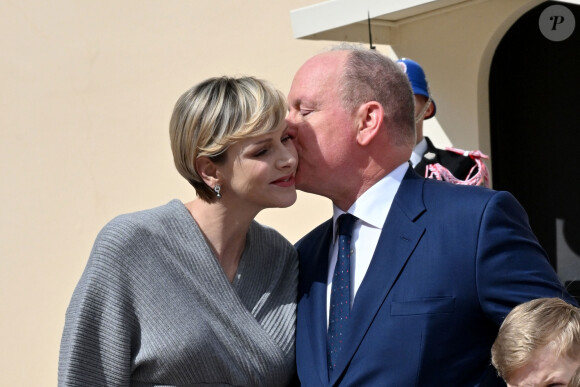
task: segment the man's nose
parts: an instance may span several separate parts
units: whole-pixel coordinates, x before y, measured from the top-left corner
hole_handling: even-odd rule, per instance
[[[295,125],[296,119],[296,112],[291,110],[287,113],[285,120],[288,126],[292,126]]]

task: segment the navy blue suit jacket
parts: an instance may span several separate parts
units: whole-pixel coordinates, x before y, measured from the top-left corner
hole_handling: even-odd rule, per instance
[[[326,358],[326,287],[329,248],[332,238],[332,220],[321,224],[297,243],[300,259],[300,274],[297,331],[297,365],[302,386],[478,386],[490,362],[490,349],[502,320],[515,305],[539,297],[562,297],[571,303],[576,303],[565,291],[530,228],[524,210],[511,194],[478,187],[458,186],[443,182],[420,178],[410,167],[394,199],[370,265],[354,301],[344,345],[333,374],[328,376]]]

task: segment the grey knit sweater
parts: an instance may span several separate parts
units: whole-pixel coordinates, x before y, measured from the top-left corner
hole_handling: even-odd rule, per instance
[[[245,247],[234,282],[230,283],[194,220],[180,201],[174,200],[164,206],[114,218],[98,235],[85,270],[75,290],[67,312],[59,359],[59,386],[286,386],[295,374],[295,333],[297,268],[297,255],[292,245],[274,230],[253,222],[247,235]]]

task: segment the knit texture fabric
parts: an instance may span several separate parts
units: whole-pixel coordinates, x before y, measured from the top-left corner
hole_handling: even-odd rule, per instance
[[[67,312],[59,359],[59,386],[285,386],[295,374],[295,321],[296,317],[297,255],[292,245],[274,230],[252,222],[234,281],[230,283],[196,223],[180,200],[174,200],[164,206],[114,218],[98,235],[85,270],[75,290]]]

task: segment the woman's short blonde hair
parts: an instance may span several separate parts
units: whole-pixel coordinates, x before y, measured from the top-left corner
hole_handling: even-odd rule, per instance
[[[267,133],[277,128],[285,118],[287,110],[286,100],[283,94],[266,81],[251,77],[242,77],[236,78],[223,76],[208,79],[186,91],[177,101],[170,122],[170,139],[175,165],[180,174],[194,187],[198,196],[209,203],[215,200],[214,192],[202,179],[196,169],[196,160],[203,156],[209,157],[214,162],[219,164],[225,160],[227,149],[239,140]]]
[[[580,387],[580,367],[578,367],[575,372],[568,384],[568,387]]]
[[[557,354],[577,358],[580,354],[580,309],[558,298],[539,298],[516,306],[508,315],[500,327],[497,337],[492,347],[492,363],[496,368],[500,376],[506,381],[510,379],[514,372],[528,364],[535,352],[553,343],[558,350]]]

